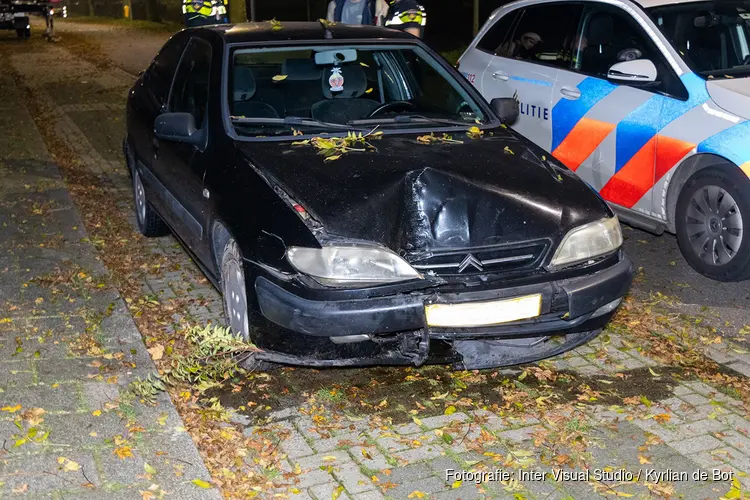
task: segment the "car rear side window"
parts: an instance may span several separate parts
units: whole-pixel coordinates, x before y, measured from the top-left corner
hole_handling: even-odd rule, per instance
[[[562,68],[568,67],[576,30],[580,21],[583,8],[580,4],[572,3],[538,4],[520,10],[513,30],[505,40],[495,49],[494,53],[499,56],[528,61]]]
[[[514,11],[507,14],[501,18],[492,26],[478,43],[477,48],[490,53],[495,54],[497,49],[508,40],[512,32],[518,13],[518,11]]]
[[[207,105],[211,59],[211,44],[199,38],[193,38],[181,58],[170,96],[169,110],[173,112],[183,112],[192,114],[199,129],[203,122]]]
[[[171,38],[163,47],[144,76],[144,80],[153,95],[160,105],[165,105],[175,71],[189,39],[184,33],[178,33]]]

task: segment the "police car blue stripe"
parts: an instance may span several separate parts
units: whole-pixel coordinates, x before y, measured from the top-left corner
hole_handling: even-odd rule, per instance
[[[699,77],[692,73],[687,73],[680,79],[688,90],[689,96],[687,101],[656,94],[636,109],[618,124],[616,130],[617,137],[616,144],[616,163],[615,172],[619,171],[641,148],[668,124],[679,118],[693,108],[706,102],[709,98],[705,82]]]
[[[697,150],[700,153],[712,153],[723,157],[731,161],[740,166],[749,161],[750,161],[750,133],[750,121],[744,121],[720,132],[706,139],[699,144]]]
[[[554,151],[567,136],[576,125],[593,106],[618,87],[604,80],[587,76],[577,87],[581,91],[581,96],[578,100],[560,99],[552,110],[552,143],[550,151]]]
[[[547,81],[532,79],[521,77],[515,76],[511,76],[510,79],[528,83],[552,87],[553,83]]]

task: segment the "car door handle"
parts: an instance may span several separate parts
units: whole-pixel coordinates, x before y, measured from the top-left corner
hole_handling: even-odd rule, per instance
[[[501,70],[497,70],[499,71],[495,71],[492,75],[492,78],[495,80],[505,81],[509,80],[509,75],[505,72]]]
[[[581,92],[577,88],[565,86],[560,89],[560,93],[565,97],[574,100],[578,99],[581,95]]]

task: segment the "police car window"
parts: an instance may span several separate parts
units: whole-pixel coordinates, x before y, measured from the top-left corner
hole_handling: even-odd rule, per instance
[[[575,40],[571,65],[574,70],[593,76],[605,79],[610,67],[619,62],[640,59],[647,59],[653,62],[657,70],[657,82],[635,83],[631,85],[646,90],[668,94],[681,99],[687,99],[686,90],[661,53],[654,43],[632,16],[623,10],[603,4],[597,4],[586,9]]]
[[[209,80],[211,57],[211,46],[205,41],[193,38],[184,53],[179,65],[170,96],[170,104],[169,109],[173,112],[184,112],[192,114],[198,127],[203,123],[208,99]]]
[[[525,60],[558,67],[567,67],[569,58],[568,50],[579,22],[583,7],[579,4],[570,4],[546,4],[529,7],[522,10],[512,33],[495,51],[497,55],[510,58]]]
[[[650,9],[649,13],[662,32],[680,54],[691,69],[706,78],[727,78],[750,76],[750,0],[723,0],[708,2],[694,2],[664,6]]]
[[[182,54],[188,41],[188,37],[183,33],[178,33],[169,40],[163,47],[144,76],[144,81],[156,99],[161,104],[165,104],[167,99],[174,74]]]
[[[477,48],[490,53],[495,54],[495,50],[504,43],[511,32],[514,25],[514,22],[517,17],[518,11],[514,11],[506,15],[493,24],[489,29],[483,38],[477,43]]]

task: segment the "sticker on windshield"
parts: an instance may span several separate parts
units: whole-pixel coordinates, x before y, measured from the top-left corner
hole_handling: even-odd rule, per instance
[[[750,13],[744,12],[746,13],[739,13],[739,16],[744,19],[746,20],[750,20]]]
[[[344,89],[343,84],[344,86],[344,78],[341,74],[341,68],[335,67],[331,70],[333,74],[330,76],[328,81],[330,86],[330,90],[333,92],[343,91]]]

